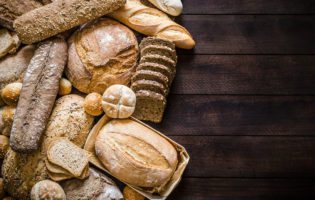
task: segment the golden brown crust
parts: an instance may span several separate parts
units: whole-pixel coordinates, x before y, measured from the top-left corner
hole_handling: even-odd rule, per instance
[[[16,105],[18,101],[21,91],[22,87],[22,83],[18,82],[14,82],[16,83],[11,83],[7,85],[2,89],[1,93],[1,97],[4,102],[9,105]]]
[[[82,92],[87,93],[96,92],[102,94],[106,88],[113,84],[121,84],[128,85],[132,74],[135,69],[136,62],[138,57],[138,44],[135,36],[133,32],[125,26],[111,19],[101,19],[88,25],[81,30],[75,33],[69,40],[69,56],[68,65],[66,69],[66,74],[68,78],[76,88]]]
[[[93,92],[95,93],[91,93],[86,96],[84,102],[84,108],[87,113],[93,116],[98,116],[102,114],[103,113],[102,104],[102,96],[100,94]]]
[[[139,193],[132,189],[128,186],[126,186],[123,191],[124,199],[127,200],[143,200],[146,198],[143,196]]]

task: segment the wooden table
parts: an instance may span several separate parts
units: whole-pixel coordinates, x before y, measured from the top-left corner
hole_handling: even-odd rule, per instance
[[[190,51],[178,50],[179,58],[177,75],[172,90],[163,123],[154,127],[185,146],[191,155],[191,160],[181,183],[168,199],[175,200],[262,200],[315,199],[315,14],[315,0],[183,0],[184,14],[176,20],[186,27],[196,39],[197,45],[195,49]]]

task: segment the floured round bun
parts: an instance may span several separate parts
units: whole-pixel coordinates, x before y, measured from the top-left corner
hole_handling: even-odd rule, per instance
[[[121,84],[128,85],[130,81],[131,76],[135,69],[138,56],[138,45],[137,40],[134,34],[130,29],[116,21],[106,18],[88,24],[83,28],[72,35],[68,42],[69,44],[69,55],[68,64],[65,71],[67,77],[79,91],[86,93],[96,92],[102,94],[108,86],[115,84]]]
[[[56,200],[66,200],[66,196],[64,191],[61,186],[57,183],[49,180],[44,180],[37,182],[33,187],[31,191],[31,200],[47,200],[51,199]]]

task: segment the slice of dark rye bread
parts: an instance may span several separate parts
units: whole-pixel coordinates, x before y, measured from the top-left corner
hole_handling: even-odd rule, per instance
[[[140,80],[133,82],[131,85],[131,89],[135,92],[142,90],[148,90],[164,95],[162,96],[166,96],[168,93],[168,89],[163,86],[162,84],[152,80]]]
[[[149,45],[153,45],[164,46],[168,47],[174,50],[175,50],[175,45],[172,41],[165,39],[163,39],[155,37],[148,37],[144,38],[141,42],[139,46],[141,50],[142,49],[147,46]]]
[[[141,56],[140,63],[141,64],[147,62],[149,62],[161,64],[169,68],[174,72],[176,72],[176,64],[177,60],[175,61],[174,61],[171,59],[165,56],[156,55],[152,55],[148,54],[150,55],[146,55],[142,57]]]
[[[176,51],[168,47],[164,46],[153,45],[149,45],[140,50],[142,51],[139,52],[141,53],[141,57],[147,55],[156,55],[165,56],[173,60],[173,61],[177,60],[177,58]]]
[[[167,76],[170,81],[172,81],[175,75],[173,71],[167,67],[163,65],[156,63],[148,62],[144,62],[146,63],[141,63],[141,64],[137,66],[137,70],[148,70],[162,73],[163,75]]]
[[[137,70],[133,76],[131,80],[131,83],[135,82],[139,80],[151,80],[156,81],[162,84],[163,84],[164,87],[168,89],[169,87],[170,81],[166,76],[159,72],[156,72],[148,70]]]
[[[156,123],[160,123],[162,120],[166,104],[166,100],[164,96],[158,93],[152,91],[146,90],[141,90],[136,92],[137,102],[136,106],[135,111],[133,114],[134,117],[140,120],[150,121]]]

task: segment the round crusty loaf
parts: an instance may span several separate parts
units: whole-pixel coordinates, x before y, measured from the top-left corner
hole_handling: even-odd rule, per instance
[[[4,179],[6,191],[12,196],[20,200],[29,199],[30,191],[34,184],[37,182],[48,178],[48,172],[45,163],[47,147],[50,141],[57,137],[65,137],[67,138],[80,147],[82,147],[93,124],[93,117],[85,113],[83,106],[84,98],[78,95],[72,94],[61,97],[57,100],[51,115],[45,132],[43,136],[43,141],[40,149],[34,153],[28,154],[23,154],[17,153],[10,149],[8,150],[2,166],[2,174]]]
[[[76,88],[82,92],[87,93],[96,92],[102,94],[108,86],[115,84],[121,84],[128,85],[130,81],[130,78],[135,68],[138,56],[138,44],[135,36],[133,32],[125,26],[111,19],[101,19],[86,26],[82,29],[74,34],[69,40],[69,54],[68,65],[65,72],[68,78]]]
[[[95,147],[96,155],[112,175],[125,182],[135,186],[144,187],[160,187],[166,184],[173,174],[177,166],[178,161],[177,157],[177,153],[173,145],[161,136],[150,129],[130,119],[115,119],[106,124],[101,130],[96,139]]]

